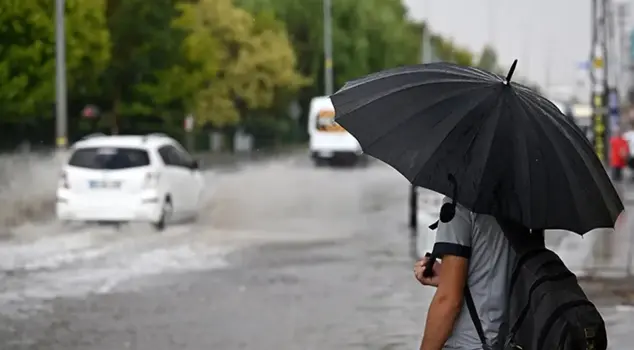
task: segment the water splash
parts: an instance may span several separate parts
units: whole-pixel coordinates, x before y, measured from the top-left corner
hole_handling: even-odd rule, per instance
[[[60,172],[60,167],[66,155],[62,154],[15,154],[0,156],[0,204],[0,228],[13,227],[31,221],[38,221],[52,217],[54,212],[55,194]],[[8,233],[0,231],[0,235]]]

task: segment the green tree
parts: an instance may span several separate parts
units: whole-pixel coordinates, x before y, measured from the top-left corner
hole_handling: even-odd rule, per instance
[[[183,57],[179,48],[184,35],[170,25],[178,13],[175,7],[180,1],[176,0],[107,0],[107,21],[112,40],[112,61],[103,78],[108,98],[106,108],[111,112],[106,115],[114,132],[118,131],[119,123],[135,123],[135,118],[146,117],[159,117],[170,124],[174,124],[174,118],[182,119],[183,110],[183,96],[187,89],[188,81],[179,77],[182,72]]]
[[[192,103],[190,107],[194,112],[198,124],[210,124],[219,127],[237,124],[247,111],[267,109],[273,106],[277,94],[283,92],[294,92],[308,81],[296,71],[296,57],[283,26],[269,13],[263,12],[253,15],[243,9],[234,6],[232,0],[200,0],[196,3],[185,3],[178,6],[181,14],[174,22],[174,26],[186,33],[183,47],[189,64],[193,67],[198,67],[191,78],[197,88],[193,89]]]
[[[334,43],[334,66],[337,85],[341,86],[348,80],[373,72],[402,65],[418,63],[420,59],[420,33],[413,31],[412,23],[407,20],[407,11],[400,0],[368,0],[363,2],[353,1],[334,1],[333,12],[335,27],[333,31]]]
[[[401,65],[417,63],[420,59],[420,33],[415,24],[408,20],[405,7],[400,0],[338,0],[332,2],[333,68],[336,88],[340,87],[348,80],[376,71]],[[302,75],[311,79],[312,83],[301,89],[296,97],[305,112],[312,97],[324,94],[324,86],[323,13],[323,0],[236,0],[242,7],[255,14],[270,13],[284,24],[298,59],[298,69]],[[299,124],[306,123],[307,113],[302,113]],[[284,111],[287,104],[283,102],[279,109]],[[306,138],[305,128],[301,128],[301,134]]]
[[[493,47],[487,45],[482,51],[480,55],[478,60],[477,67],[489,71],[494,72],[498,70],[498,59],[496,51]]]
[[[25,123],[34,122],[39,118],[52,116],[52,107],[55,101],[55,24],[54,19],[55,1],[17,0],[2,0],[0,4],[0,78],[0,121]],[[65,28],[67,44],[66,48],[67,82],[70,97],[94,93],[99,89],[98,78],[109,62],[109,34],[106,26],[104,0],[83,1],[79,0],[66,0],[66,15]]]
[[[456,45],[450,40],[448,40],[438,35],[431,34],[431,40],[432,46],[435,51],[438,58],[443,61],[450,62],[466,66],[473,66],[473,54],[468,50],[460,47]]]
[[[417,63],[420,56],[420,35],[407,19],[406,9],[400,0],[338,0],[332,2],[333,28],[333,68],[337,87],[343,85],[346,81],[374,71],[405,64]],[[311,78],[315,82],[303,90],[304,99],[321,94],[323,90],[323,69],[324,65],[323,44],[323,9],[321,0],[239,0],[240,4],[250,11],[256,13],[270,11],[285,24],[299,59],[299,68],[302,74]]]

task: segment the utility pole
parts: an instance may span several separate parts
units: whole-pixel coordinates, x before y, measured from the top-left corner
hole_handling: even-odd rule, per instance
[[[414,185],[410,185],[409,194],[409,211],[408,220],[410,232],[410,252],[416,260],[418,254],[417,249],[418,225],[418,187]],[[436,59],[431,42],[431,32],[429,10],[429,3],[425,2],[425,15],[427,19],[422,27],[421,38],[421,63],[424,64],[432,63]]]
[[[55,0],[56,10],[56,14],[55,19],[56,29],[55,33],[56,37],[56,145],[59,150],[65,149],[67,146],[67,102],[66,79],[66,53],[64,16],[65,8],[65,0]]]
[[[619,63],[617,68],[618,76],[622,77],[617,83],[621,93],[620,97],[624,99],[627,97],[627,92],[630,90],[631,84],[629,80],[630,75],[629,68],[631,63],[630,59],[629,40],[629,36],[627,32],[629,12],[629,4],[625,3],[617,3],[616,17],[616,21],[618,41]]]
[[[431,40],[431,35],[429,34],[430,28],[428,20],[423,27],[422,30],[421,56],[421,63],[425,64],[432,63],[434,60],[432,49]]]
[[[612,125],[610,116],[611,112],[608,103],[610,96],[610,65],[612,60],[610,48],[611,30],[612,25],[610,15],[610,0],[592,0],[591,12],[592,16],[592,36],[590,58],[591,97],[593,112],[592,118],[593,144],[596,153],[600,160],[607,166],[610,130]],[[594,248],[601,263],[607,262],[611,259],[612,243],[612,235],[603,235]]]
[[[617,35],[615,26],[617,23],[617,13],[614,12],[618,10],[612,0],[606,0],[606,7],[605,11],[606,15],[606,55],[605,53],[606,61],[607,77],[606,100],[609,120],[608,127],[609,131],[620,129],[621,125],[620,119],[619,92],[619,79],[620,67],[619,69],[620,56],[617,52]]]
[[[620,77],[616,84],[620,89],[620,93],[621,101],[626,101],[629,97],[629,93],[633,86],[631,80],[632,75],[631,72],[634,55],[634,31],[629,31],[629,25],[628,25],[630,6],[628,3],[618,3],[616,6],[616,23],[618,39],[618,51],[619,63],[615,70],[617,72],[616,77]],[[626,242],[627,247],[625,271],[627,276],[631,277],[633,272],[632,267],[634,252],[634,241],[632,240],[634,235],[628,228],[631,220],[630,216],[624,214],[619,220],[621,221],[620,228],[616,233],[621,233],[626,236],[625,241],[620,237],[614,239]],[[621,109],[621,120],[624,119],[625,110]]]
[[[430,27],[428,11],[429,4],[425,3],[425,14],[427,19],[422,27],[421,38],[421,63],[424,64],[432,63],[434,59],[433,49],[431,43]],[[418,219],[418,190],[416,185],[410,185],[409,198],[409,216],[408,214],[411,241],[412,241],[414,245],[417,239]]]
[[[334,91],[333,64],[332,55],[333,57],[332,39],[332,5],[331,0],[323,0],[324,41],[324,77],[325,95],[328,96],[332,95]]]
[[[424,8],[426,20],[422,26],[421,39],[421,63],[426,64],[431,63],[435,60],[435,56],[433,52],[433,49],[431,41],[431,31],[429,9],[429,2],[426,2]]]
[[[552,93],[552,89],[553,85],[552,84],[551,69],[553,57],[552,56],[552,50],[550,46],[551,45],[547,43],[546,59],[545,70],[545,84],[544,88],[547,93],[550,94]]]
[[[595,151],[600,160],[605,163],[607,159],[608,149],[607,107],[608,75],[606,71],[607,65],[607,23],[606,16],[607,0],[591,0],[592,4],[591,8],[592,36],[590,58],[590,62],[591,100],[593,112],[592,121],[592,140]]]
[[[418,191],[418,187],[410,184],[409,191],[409,199],[408,204],[409,211],[408,215],[410,247],[410,253],[414,259],[418,259]],[[429,23],[429,2],[425,2],[425,16],[427,19],[421,29],[420,60],[422,64],[432,63],[435,59],[431,42],[431,27]]]
[[[496,38],[495,27],[496,29],[495,23],[496,13],[495,0],[488,0],[487,7],[488,5],[488,35],[489,45],[491,45],[491,47],[495,47]]]

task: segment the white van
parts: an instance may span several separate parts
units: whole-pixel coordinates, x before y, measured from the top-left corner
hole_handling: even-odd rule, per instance
[[[349,161],[355,163],[363,159],[363,152],[357,140],[349,133],[338,124],[334,120],[335,113],[333,105],[329,97],[325,96],[313,98],[310,103],[308,121],[309,146],[311,157],[317,166],[326,163],[330,163],[335,160]]]

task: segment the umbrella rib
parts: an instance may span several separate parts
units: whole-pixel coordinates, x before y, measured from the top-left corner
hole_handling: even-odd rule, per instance
[[[422,110],[417,110],[416,112],[411,114],[411,115],[406,117],[387,131],[382,134],[374,140],[368,143],[364,148],[368,149],[388,135],[389,133],[398,128],[408,121],[413,117],[417,115]],[[463,93],[479,88],[479,86],[474,87],[467,89],[461,90],[459,93],[451,95],[452,98],[458,96]],[[423,108],[426,109],[436,105],[448,99],[442,99],[444,100],[437,101]],[[374,100],[369,103],[375,102],[382,98],[388,95],[384,95]],[[359,108],[356,108],[348,113],[353,112]],[[367,107],[369,104],[362,105]],[[414,87],[421,86],[419,85],[413,86]],[[397,90],[402,92],[404,90]],[[412,86],[408,87],[412,89]],[[443,140],[441,143],[445,141]]]
[[[571,137],[568,133],[569,129],[562,127],[559,123],[555,123],[556,127],[566,139],[575,145],[575,147],[586,147],[589,152],[593,153],[592,147],[589,141],[585,137],[585,135],[579,134],[579,136],[583,136],[582,140],[587,141],[580,145],[578,144],[577,139]],[[539,105],[534,103],[534,101],[525,97],[526,96],[519,95],[520,99],[527,105],[535,107],[543,112],[545,110]],[[597,175],[594,171],[596,164],[589,163],[585,157],[582,157],[585,165],[591,170],[593,178],[596,179],[596,175]],[[561,120],[570,125],[571,122],[566,119],[564,115],[558,112],[561,116]],[[552,105],[553,110],[558,111],[554,105]],[[573,130],[577,131],[574,127]],[[542,114],[547,114],[546,112]]]
[[[380,100],[384,98],[389,97],[394,94],[399,93],[415,88],[421,87],[432,84],[459,83],[468,83],[462,80],[444,80],[442,81],[430,81],[420,82],[408,84],[402,86],[397,89],[394,89],[384,92],[364,101],[364,103],[353,108],[345,112],[344,116],[341,116],[342,119],[345,116]],[[473,86],[467,89],[460,90],[457,94],[452,94],[451,97],[457,96],[461,93],[470,91],[477,88],[481,88],[484,83],[478,82],[469,81],[467,82],[478,86]],[[336,106],[335,111],[336,113]]]
[[[520,160],[525,162],[528,174],[525,178],[529,183],[525,185],[529,190],[525,192],[528,194],[528,204],[527,208],[529,208],[528,212],[531,217],[526,220],[528,222],[532,222],[532,205],[533,201],[532,190],[532,180],[531,163],[529,160],[530,155],[529,150],[530,149],[528,140],[528,136],[527,132],[522,132],[521,135],[522,135],[523,151],[524,151],[521,157],[516,158]],[[526,112],[521,104],[519,99],[513,100],[523,115],[528,117]],[[531,128],[526,124],[522,122],[522,127],[528,130]],[[524,207],[526,203],[521,203],[520,208]],[[528,120],[528,118],[518,119],[522,121]],[[513,95],[517,98],[517,93]],[[521,215],[525,214],[522,211]],[[540,154],[541,152],[541,148],[540,146]],[[513,167],[515,168],[515,163]]]
[[[541,130],[543,134],[547,136],[546,141],[551,145],[551,149],[555,152],[559,161],[563,164],[570,165],[568,158],[562,155],[558,147],[555,147],[550,138],[552,136],[543,126],[541,118],[535,117],[534,113],[527,113],[526,108],[521,108],[521,110],[528,118],[532,118],[535,122],[533,125],[539,126],[539,130]],[[571,186],[570,181],[566,181],[567,186],[574,200],[578,202],[578,197],[577,193]],[[533,109],[536,105],[538,107],[535,109],[540,109],[538,104],[534,104],[532,100],[528,100],[528,103],[525,103],[525,107]],[[579,206],[573,206],[577,214],[577,219],[581,219],[583,216],[579,210]],[[568,173],[570,166],[561,166],[565,173],[570,174]],[[527,100],[520,98],[523,102],[527,102]],[[574,176],[570,177],[574,179]]]
[[[470,111],[478,107],[479,106],[490,97],[490,94],[485,95],[487,96],[482,97],[482,99],[476,103],[469,109]],[[417,182],[418,178],[422,172],[422,169],[425,167],[426,163],[424,163],[415,171],[416,175],[413,180],[412,183]],[[452,132],[448,132],[438,144],[432,153],[432,154],[436,152],[438,148],[440,148]],[[487,161],[488,163],[488,158],[490,154],[490,151],[487,155]],[[464,119],[457,123],[458,124],[463,121],[464,121]],[[481,129],[481,124],[480,127]]]
[[[481,77],[495,78],[497,81],[495,82],[502,83],[504,80],[504,78],[498,75],[482,69],[475,67],[470,67],[454,64],[454,67],[464,72],[467,72],[476,73]]]
[[[405,66],[386,71],[378,72],[368,76],[351,81],[344,86],[340,91],[344,91],[362,84],[367,84],[376,82],[384,79],[391,78],[402,75],[407,75],[415,73],[444,73],[453,75],[464,78],[472,78],[472,76],[466,74],[462,75],[454,74],[457,72],[448,72],[446,68],[440,67],[425,67],[425,72],[417,71],[411,71],[416,68],[419,69],[427,65],[424,64],[419,64],[417,65]],[[441,63],[446,66],[449,65],[464,73],[469,72],[478,73],[481,78],[496,78],[489,83],[501,83],[503,78],[490,72],[472,67],[466,67],[451,63]],[[469,79],[470,82],[483,82],[478,80]],[[401,70],[403,71],[391,73],[395,70]],[[432,63],[431,65],[438,65],[438,63]]]
[[[623,209],[622,201],[618,200],[618,195],[609,181],[601,163],[594,155],[594,151],[589,141],[578,127],[570,120],[553,104],[548,100],[529,89],[524,89],[525,94],[516,94],[527,108],[532,108],[537,110],[547,117],[551,119],[558,132],[557,134],[567,140],[572,148],[580,149],[578,156],[584,165],[593,181],[596,185],[605,206],[601,207],[607,212],[607,216],[617,218],[611,214],[614,212],[621,212]],[[541,124],[541,119],[537,118],[535,114],[531,114],[530,117]],[[575,197],[578,197],[576,193],[569,182],[569,187]],[[536,103],[535,98],[544,103],[544,104]],[[549,133],[541,128],[544,135]],[[558,151],[558,157],[561,161],[561,156]],[[568,160],[567,157],[563,160]]]
[[[529,201],[528,199],[529,204],[533,202],[532,190],[532,186],[533,182],[532,181],[531,162],[528,162],[527,166],[529,175],[526,178],[528,182],[527,186],[529,190],[528,192],[529,196]],[[528,136],[526,132],[525,131],[522,135],[523,142],[524,144],[525,156],[523,159],[526,161],[529,157],[530,152],[529,151],[529,145]],[[540,153],[543,153],[541,149],[541,144],[539,148]],[[530,211],[529,209],[529,211],[530,212],[532,217],[532,206]],[[548,203],[546,203],[546,206],[548,206]]]
[[[536,109],[541,111],[540,106],[531,99],[526,98],[520,94],[515,94],[517,95],[520,108],[520,111],[527,117],[525,118],[534,121],[530,124],[538,126],[537,130],[540,131],[540,134],[545,135],[544,139],[550,144],[560,162],[565,163],[565,160],[562,160],[560,154],[556,148],[550,140],[551,135],[548,132],[543,126],[541,122],[541,118],[535,117],[534,113],[530,113],[525,109]],[[567,180],[567,185],[568,189],[573,197],[575,198],[577,197],[574,190],[570,186],[570,184]],[[575,210],[577,213],[578,218],[581,218],[581,214],[576,206]],[[564,167],[562,168],[566,169],[569,167]]]
[[[483,168],[482,173],[483,174],[486,173],[486,170],[489,163],[491,153],[491,149],[493,146],[493,140],[495,140],[495,133],[494,131],[494,135],[491,140],[488,146],[488,149],[486,153],[486,157]],[[479,201],[481,194],[480,188],[482,183],[483,176],[481,175],[479,179],[478,186],[477,185],[478,190],[478,194],[476,196],[473,206]],[[493,128],[491,128],[496,131],[500,122],[501,113],[498,112],[496,115],[495,124]],[[478,136],[484,122],[479,125],[477,133],[474,139]],[[480,103],[484,102],[484,98]]]

